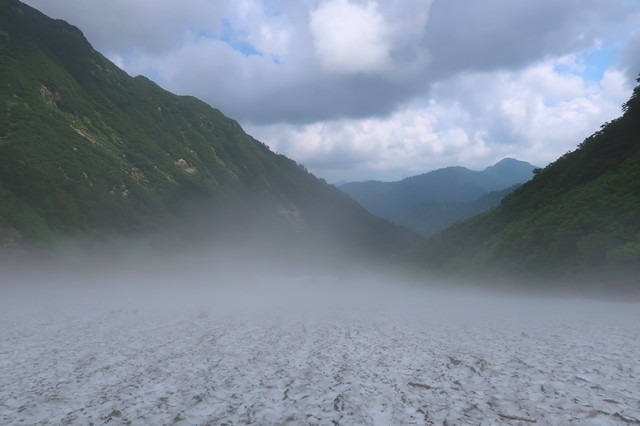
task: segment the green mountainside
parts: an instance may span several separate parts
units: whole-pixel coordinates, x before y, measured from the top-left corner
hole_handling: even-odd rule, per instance
[[[399,224],[412,230],[425,237],[429,237],[459,221],[465,220],[499,205],[502,199],[517,187],[517,185],[503,190],[489,192],[472,201],[465,202],[453,201],[427,201],[415,207]]]
[[[487,278],[510,280],[587,285],[585,281],[611,287],[637,286],[640,282],[640,86],[637,86],[630,100],[623,107],[623,116],[602,126],[600,130],[583,141],[575,151],[566,154],[542,170],[536,170],[534,178],[508,195],[496,209],[454,226],[424,242],[411,255],[412,259],[424,268],[445,275],[470,278],[483,276]]]
[[[352,250],[392,253],[415,239],[394,225],[372,216],[342,193],[288,158],[274,153],[266,146],[245,133],[237,122],[195,98],[170,94],[143,76],[132,78],[92,48],[79,29],[60,20],[53,20],[16,0],[0,0],[0,245],[44,243],[71,236],[99,238],[148,234],[175,227],[199,236],[203,231],[232,233],[236,229],[252,232],[279,233],[300,239],[315,239],[324,243],[350,245]]]
[[[523,183],[532,178],[534,168],[531,164],[513,159],[507,158],[481,171],[475,171],[462,167],[449,167],[410,177],[394,182],[367,181],[341,184],[339,188],[375,215],[401,224],[423,235],[430,235],[449,226],[458,220],[468,218],[497,204],[483,197],[494,191],[502,191],[517,184]]]

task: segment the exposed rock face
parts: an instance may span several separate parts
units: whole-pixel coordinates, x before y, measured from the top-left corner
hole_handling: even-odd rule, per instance
[[[44,102],[48,105],[57,108],[57,102],[61,97],[60,93],[55,89],[51,89],[45,84],[41,82],[40,93]]]
[[[180,159],[176,160],[175,163],[180,169],[187,174],[192,175],[197,173],[198,169],[194,166],[181,157]]]

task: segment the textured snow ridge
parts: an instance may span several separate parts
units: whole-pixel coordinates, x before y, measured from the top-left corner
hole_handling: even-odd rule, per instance
[[[640,424],[640,311],[638,305],[597,302],[565,302],[537,300],[520,307],[485,315],[451,313],[438,302],[432,304],[415,299],[405,309],[353,308],[344,305],[320,309],[248,309],[232,312],[215,306],[154,309],[79,305],[71,306],[4,306],[0,312],[0,424],[148,424],[205,425],[284,424],[299,425],[484,424],[575,424],[610,425]],[[529,315],[514,315],[526,309]]]

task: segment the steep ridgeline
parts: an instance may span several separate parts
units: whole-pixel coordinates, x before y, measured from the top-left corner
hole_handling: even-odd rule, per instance
[[[542,170],[536,171],[535,177],[506,197],[498,208],[452,227],[429,239],[412,254],[412,260],[430,271],[452,276],[525,281],[553,284],[561,283],[584,287],[595,286],[602,290],[630,286],[638,290],[640,283],[640,86],[637,86],[630,100],[623,107],[624,114],[619,118],[603,125],[600,130],[582,142],[576,150],[566,154]]]
[[[507,189],[531,179],[535,167],[528,163],[508,158],[482,171],[475,171],[462,167],[451,167],[440,169],[394,182],[371,181],[340,184],[339,189],[357,201],[369,211],[377,216],[391,220],[426,236],[430,235],[449,226],[459,220],[465,219],[497,205],[502,197],[508,193]]]
[[[74,236],[110,238],[115,235],[140,235],[173,227],[203,226],[207,232],[223,231],[232,236],[235,229],[243,229],[245,233],[280,230],[294,238],[315,238],[328,244],[344,243],[356,251],[392,252],[405,246],[413,238],[391,224],[372,216],[350,199],[288,158],[271,152],[268,147],[246,134],[236,122],[198,99],[169,93],[144,77],[132,78],[92,48],[79,29],[59,20],[53,20],[16,0],[0,0],[0,241],[5,245],[56,240],[60,237]],[[192,235],[202,236],[204,228],[196,228]]]

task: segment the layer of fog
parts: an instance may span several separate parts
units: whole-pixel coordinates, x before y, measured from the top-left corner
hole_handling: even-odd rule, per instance
[[[2,308],[38,307],[62,310],[73,307],[127,308],[149,310],[184,310],[224,314],[274,312],[285,312],[329,315],[341,311],[374,313],[410,319],[414,316],[475,322],[481,319],[524,321],[544,317],[553,318],[582,313],[593,320],[616,312],[619,301],[596,301],[576,294],[552,293],[548,294],[513,290],[522,287],[516,284],[508,288],[435,281],[423,278],[409,280],[406,275],[391,272],[379,266],[354,262],[351,268],[349,258],[331,266],[306,268],[288,263],[283,258],[262,260],[253,253],[247,257],[241,249],[223,250],[212,248],[204,250],[200,247],[196,250],[165,251],[161,253],[144,249],[124,248],[117,254],[112,251],[82,255],[77,252],[51,260],[18,264],[4,268],[0,290],[0,304]]]

